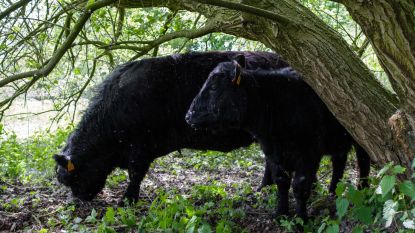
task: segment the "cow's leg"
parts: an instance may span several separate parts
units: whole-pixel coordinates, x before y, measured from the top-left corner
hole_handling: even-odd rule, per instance
[[[272,180],[273,183],[277,184],[278,188],[278,201],[276,213],[277,216],[282,215],[287,215],[289,209],[288,194],[290,186],[291,180],[290,173],[286,171],[281,162],[283,158],[284,154],[284,149],[282,145],[277,144],[273,142],[262,141],[261,144],[262,149],[266,157],[266,161],[268,170],[271,174]]]
[[[333,154],[331,158],[332,162],[333,169],[331,182],[329,187],[329,191],[331,194],[335,194],[335,191],[338,183],[343,176],[346,164],[347,159],[348,151],[344,151],[337,153]]]
[[[311,155],[310,157],[298,160],[295,172],[295,175],[293,183],[293,190],[296,201],[296,215],[304,220],[307,220],[307,202],[310,196],[313,181],[316,174],[321,157],[316,155]]]
[[[126,199],[132,202],[137,201],[139,197],[139,191],[141,182],[146,174],[148,170],[153,159],[150,159],[150,156],[145,156],[148,154],[141,150],[133,150],[133,153],[130,154],[129,159],[128,165],[129,183],[126,191],[122,200]]]
[[[359,168],[359,181],[358,188],[360,189],[364,188],[369,187],[368,181],[368,177],[370,170],[370,157],[362,147],[356,143],[355,142],[355,147],[357,160]]]
[[[272,177],[272,174],[269,163],[270,163],[266,158],[265,160],[265,169],[261,184],[259,188],[257,190],[258,192],[262,190],[262,188],[266,187],[266,186],[274,184]]]
[[[269,162],[269,167],[271,170],[273,182],[277,184],[278,188],[278,201],[277,205],[276,214],[278,216],[283,215],[287,215],[289,211],[289,200],[288,196],[291,180],[291,178],[290,173],[285,170],[284,167],[278,164],[273,162]]]

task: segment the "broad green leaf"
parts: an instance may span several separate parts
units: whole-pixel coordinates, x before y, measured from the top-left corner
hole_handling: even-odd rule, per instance
[[[337,224],[331,224],[333,225],[329,225],[326,230],[325,232],[328,233],[338,233],[339,231],[339,225]]]
[[[415,184],[412,182],[408,180],[407,180],[400,184],[399,188],[400,192],[401,192],[410,198],[412,199],[410,200],[415,200]]]
[[[345,183],[341,182],[340,181],[337,185],[336,189],[335,190],[336,196],[339,197],[342,195],[345,190],[346,186]]]
[[[348,192],[347,194],[347,198],[356,206],[361,206],[363,204],[364,196],[362,192],[362,191],[357,190],[353,187],[351,187]]]
[[[397,212],[398,207],[398,203],[392,200],[387,200],[384,205],[383,212],[383,219],[386,221],[385,226],[385,227],[389,227],[391,224],[394,217]]]
[[[393,163],[389,163],[387,164],[378,172],[377,177],[381,177],[382,176],[391,168],[392,164]]]
[[[373,222],[372,213],[372,208],[367,206],[364,206],[356,208],[353,210],[355,218],[365,224],[370,224]]]
[[[212,231],[212,230],[209,224],[204,224],[198,229],[198,233],[211,233]]]
[[[340,220],[341,219],[342,219],[346,213],[349,205],[349,201],[347,199],[343,198],[338,198],[336,201],[336,206],[337,214]]]
[[[395,165],[397,166],[394,166],[392,171],[394,175],[395,173],[395,175],[398,174],[403,174],[406,170],[406,168],[399,165]]]
[[[380,185],[382,192],[382,197],[384,197],[391,191],[394,186],[396,182],[396,177],[387,175],[383,177],[380,183]]]

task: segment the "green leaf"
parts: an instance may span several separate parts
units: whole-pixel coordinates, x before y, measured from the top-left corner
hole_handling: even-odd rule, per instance
[[[377,177],[381,177],[382,176],[391,168],[392,164],[392,162],[391,162],[387,164],[378,172]]]
[[[365,224],[370,224],[373,222],[372,215],[372,208],[370,207],[365,206],[361,206],[361,207],[356,208],[353,210],[355,218]]]
[[[113,208],[112,207],[108,207],[110,208],[107,208],[106,215],[105,213],[104,220],[105,222],[111,225],[112,224],[114,224],[115,220],[115,212]]]
[[[339,197],[344,193],[346,187],[345,183],[341,182],[340,181],[337,185],[336,189],[335,190],[336,196]]]
[[[209,224],[204,224],[198,229],[198,233],[211,233],[212,231],[212,230]]]
[[[407,180],[400,184],[399,188],[400,192],[404,194],[410,198],[412,199],[410,200],[415,200],[415,184],[412,182],[408,180]]]
[[[78,67],[73,70],[73,71],[75,75],[80,75],[81,73],[80,67],[79,69]]]
[[[186,233],[193,233],[196,225],[197,223],[197,216],[193,216],[189,221],[186,226]]]
[[[352,233],[363,233],[363,228],[361,226],[357,226],[353,228]]]
[[[328,233],[338,233],[339,231],[339,225],[337,224],[332,224],[334,225],[329,225],[326,230],[325,232]]]
[[[347,194],[347,198],[356,206],[361,206],[363,204],[364,198],[363,192],[359,190],[357,190],[353,187],[350,187],[348,192]]]
[[[394,166],[392,171],[394,175],[395,173],[395,175],[398,174],[403,174],[406,170],[406,168],[399,165],[395,165],[397,166]]]
[[[387,200],[384,205],[383,212],[383,219],[386,221],[385,226],[385,227],[389,227],[391,224],[394,217],[397,212],[398,207],[398,203],[392,200]]]
[[[323,231],[326,227],[326,223],[324,221],[321,226],[319,228],[317,232],[318,233],[322,233]]]
[[[349,201],[347,199],[343,198],[339,198],[336,200],[336,204],[337,214],[340,220],[341,219],[342,219],[346,213],[349,205]]]
[[[94,4],[95,0],[88,0],[88,2],[86,8],[88,8],[92,5]]]
[[[384,197],[391,191],[394,186],[396,182],[396,177],[387,175],[383,177],[380,183],[380,185],[382,193],[382,197]]]

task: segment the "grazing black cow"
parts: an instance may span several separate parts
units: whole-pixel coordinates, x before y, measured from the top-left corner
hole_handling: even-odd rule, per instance
[[[293,190],[296,201],[296,214],[303,219],[307,219],[306,203],[309,197],[311,189],[321,158],[325,154],[331,154],[334,166],[344,166],[348,151],[355,145],[360,171],[360,178],[364,179],[368,176],[370,161],[366,152],[356,143],[345,129],[335,118],[316,94],[291,67],[279,69],[251,69],[245,66],[244,55],[239,55],[235,60],[221,63],[210,73],[208,78],[200,91],[193,101],[186,116],[186,120],[193,128],[226,129],[244,129],[251,133],[259,142],[266,156],[268,169],[271,171],[272,179],[278,186],[279,202],[278,200],[277,214],[288,214],[288,192],[291,182],[291,177],[294,172]],[[343,176],[343,169],[339,170],[338,167],[334,171],[330,191],[334,192],[337,182]],[[363,186],[367,186],[366,180],[362,180]]]
[[[228,151],[251,144],[253,140],[248,132],[233,129],[220,132],[202,131],[195,131],[187,125],[184,119],[185,114],[190,104],[213,68],[221,62],[228,61],[233,57],[241,53],[247,58],[247,68],[279,68],[289,66],[274,53],[256,52],[210,52],[208,53],[194,53],[147,59],[124,64],[119,67],[103,81],[98,92],[87,109],[75,131],[69,137],[66,145],[60,153],[54,156],[58,165],[57,170],[58,181],[71,188],[74,196],[84,200],[91,200],[104,187],[107,176],[117,167],[128,169],[130,182],[124,196],[132,201],[138,198],[140,184],[153,160],[181,148],[190,148],[206,150]]]

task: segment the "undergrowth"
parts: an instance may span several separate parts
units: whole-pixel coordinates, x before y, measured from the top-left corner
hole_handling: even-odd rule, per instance
[[[157,160],[152,166],[150,173],[172,178],[168,182],[149,174],[143,189],[147,196],[136,203],[120,207],[114,204],[122,193],[128,178],[126,171],[116,170],[107,180],[107,190],[92,203],[78,203],[70,198],[70,190],[58,184],[54,175],[55,166],[52,156],[64,143],[72,127],[50,132],[39,133],[24,140],[19,140],[13,133],[5,132],[0,125],[0,219],[0,230],[43,232],[55,232],[61,230],[72,232],[193,232],[197,233],[218,232],[242,232],[255,231],[294,232],[301,227],[307,232],[392,232],[413,232],[415,228],[415,191],[414,176],[408,180],[400,180],[396,177],[405,172],[405,168],[391,163],[375,173],[370,179],[370,189],[358,190],[349,182],[347,177],[337,186],[335,198],[328,205],[320,204],[329,201],[327,190],[330,176],[331,164],[328,158],[323,160],[319,173],[320,181],[314,191],[309,208],[317,211],[308,223],[304,223],[299,219],[292,216],[278,219],[273,218],[277,190],[275,186],[267,187],[260,192],[256,192],[263,170],[263,160],[260,150],[257,145],[227,153],[222,153],[211,151],[201,151],[183,150]],[[259,220],[270,227],[256,228]]]

